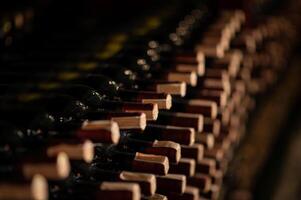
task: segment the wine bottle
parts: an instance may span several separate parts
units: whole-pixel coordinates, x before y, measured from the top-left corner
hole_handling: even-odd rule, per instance
[[[127,86],[133,87],[133,82],[136,75],[132,73],[137,71],[139,68],[132,68],[133,71],[117,65],[115,63],[107,64],[100,64],[96,62],[84,62],[86,61],[81,62],[61,63],[46,62],[44,63],[30,62],[26,61],[28,62],[7,63],[8,66],[7,69],[12,70],[12,69],[24,72],[26,68],[32,69],[34,71],[40,71],[44,70],[51,71],[55,71],[70,70],[78,70],[87,72],[95,74],[104,74],[110,77],[116,81],[123,84]],[[186,65],[182,65],[175,68],[180,70],[183,69],[190,69],[184,66]],[[134,49],[137,51],[141,52],[140,47],[135,46]],[[126,54],[134,55],[132,51],[129,53],[127,49]],[[188,70],[182,70],[182,72],[192,72]],[[147,76],[143,75],[142,78]],[[116,58],[112,59],[116,61]],[[139,69],[142,70],[144,69]]]
[[[144,80],[138,78],[136,73],[129,69],[124,67],[117,64],[102,64],[95,62],[79,62],[61,63],[27,62],[16,62],[18,63],[12,62],[14,63],[7,63],[2,67],[1,71],[6,72],[10,72],[12,71],[22,73],[26,73],[29,69],[36,72],[45,72],[47,71],[52,72],[59,71],[82,72],[87,73],[104,75],[108,76],[120,84],[122,88],[130,89],[134,89],[155,91],[161,93],[173,94],[180,95],[178,94],[185,95],[185,84],[180,82],[170,83],[166,81],[162,81]]]
[[[120,63],[134,72],[138,74],[139,77],[144,78],[153,78],[159,80],[177,81],[182,82],[195,86],[197,83],[197,76],[195,72],[194,71],[190,72],[189,71],[183,72],[178,72],[174,70],[167,70],[161,67],[162,68],[155,69],[154,67],[150,67],[146,62],[145,59],[140,58],[136,60],[135,58],[131,59],[131,61],[127,61],[128,57],[129,56],[124,56],[122,52],[118,57],[111,59],[115,61],[113,62],[109,61],[108,64],[113,65],[118,61],[117,63]],[[46,60],[46,64],[49,60],[62,60],[62,58],[57,59],[57,56],[62,56],[60,55],[52,55],[48,52],[44,52],[44,56],[42,52],[35,53],[31,51],[29,61],[35,60],[45,62]],[[83,61],[86,59],[81,58],[81,59],[77,60],[77,62]],[[73,60],[75,59],[69,58],[64,58],[64,59],[69,60]],[[124,82],[124,78],[122,78],[122,82]],[[16,60],[15,56],[12,58]],[[93,62],[93,58],[91,58],[90,61],[92,60]],[[75,56],[76,55],[72,55],[71,57]],[[101,73],[105,73],[104,69],[103,72]],[[84,57],[79,55],[78,55],[80,57]],[[42,54],[42,56],[40,55],[38,54]],[[45,57],[47,58],[42,58]]]
[[[78,84],[63,84],[52,82],[48,83],[36,83],[38,84],[33,83],[29,83],[9,84],[11,83],[4,84],[0,84],[1,91],[1,95],[17,94],[24,93],[22,94],[29,93],[37,93],[37,94],[41,93],[41,94],[45,93],[45,95],[50,94],[63,94],[71,96],[79,100],[89,107],[94,108],[98,106],[97,101],[98,99],[102,98],[102,96],[94,90],[91,88],[87,86]]]
[[[120,111],[133,112],[145,112],[146,116],[151,119],[156,119],[158,110],[157,104],[150,104],[146,103],[144,104],[132,102],[122,102],[118,100],[107,100],[106,96],[101,96],[99,93],[88,87],[76,86],[67,87],[67,89],[49,89],[49,91],[53,90],[53,91],[57,90],[64,94],[68,93],[76,97],[78,97],[88,105],[94,107],[101,109],[107,109]],[[17,93],[18,100],[24,99],[28,101],[29,103],[37,99],[37,100],[45,98],[59,98],[57,99],[69,98],[72,103],[72,98],[65,95],[59,94],[48,94],[46,88],[44,92],[39,92],[20,94]],[[7,93],[14,93],[13,90],[18,90],[19,86],[11,86],[4,83],[2,86]],[[87,97],[80,96],[83,94],[78,92],[73,88],[78,88],[83,92],[84,90]],[[43,84],[38,87],[56,87],[56,85],[48,84]],[[88,110],[88,106],[82,106],[83,110]],[[48,103],[52,106],[56,102],[52,101]],[[83,114],[87,112],[79,112],[75,114]],[[32,89],[35,90],[43,91],[43,89]],[[83,105],[85,104],[79,103],[77,106]],[[63,106],[68,102],[64,102]],[[13,96],[12,94],[7,96]]]
[[[156,68],[152,66],[148,66],[150,65],[143,59],[136,59],[138,60],[132,59],[136,62],[130,61],[132,62],[126,61],[118,61],[120,62],[133,71],[137,73],[139,77],[146,79],[162,80],[174,82],[175,81],[180,82],[184,82],[189,85],[194,86],[196,86],[197,82],[197,76],[196,72],[192,71],[192,72],[187,71],[185,72],[179,72],[174,69],[170,70],[158,67]]]
[[[89,122],[75,121],[64,121],[63,118],[56,118],[46,112],[41,112],[38,110],[31,109],[31,106],[26,108],[6,109],[1,109],[1,113],[6,114],[0,117],[1,122],[0,127],[3,128],[3,134],[6,132],[17,133],[18,131],[22,131],[24,134],[24,138],[29,140],[37,138],[77,138],[81,140],[89,139],[93,141],[108,143],[116,143],[119,141],[120,135],[118,124],[116,122],[109,120],[98,120],[96,125],[93,126],[93,128],[89,128],[85,127]],[[11,123],[13,126],[6,125],[5,121]],[[4,139],[7,135],[3,135]],[[16,135],[18,134],[11,134]]]
[[[119,102],[113,101],[108,100],[105,95],[100,94],[91,88],[87,86],[74,84],[70,84],[64,85],[57,83],[43,83],[39,84],[0,84],[0,88],[2,89],[2,94],[23,94],[28,97],[30,93],[37,95],[42,95],[40,96],[51,94],[64,94],[69,95],[77,99],[78,99],[86,105],[89,106],[89,112],[92,112],[91,110],[97,109],[97,112],[93,111],[95,117],[98,111],[98,117],[109,119],[107,118],[111,115],[108,113],[104,113],[106,112],[104,109],[112,108],[112,110],[123,110],[122,105],[119,105],[119,109],[118,106]],[[170,104],[171,100],[167,94],[167,100],[166,104]],[[145,102],[152,101],[151,99],[144,99]],[[143,105],[136,104],[139,106],[143,109]],[[153,94],[145,94],[150,96]],[[147,113],[151,116],[152,117],[151,113]],[[129,107],[124,109],[129,109],[130,105]],[[155,106],[152,108],[156,109]],[[29,94],[24,94],[28,92]],[[136,107],[132,109],[137,109]],[[145,111],[147,111],[147,107]],[[105,103],[105,105],[102,104]],[[124,104],[127,105],[127,103]]]
[[[144,104],[132,102],[113,101],[109,100],[103,100],[105,101],[101,101],[102,105],[102,107],[106,109],[111,110],[134,113],[140,112],[145,114],[147,120],[156,120],[159,112],[157,104]]]
[[[34,93],[30,94],[10,95],[0,95],[0,104],[1,108],[11,107],[12,108],[17,104],[22,105],[26,105],[30,107],[35,107],[38,109],[43,109],[49,112],[53,115],[58,117],[76,119],[80,118],[85,111],[89,108],[81,102],[75,99],[70,96],[58,94],[47,94],[49,95],[43,94]]]
[[[122,99],[129,100],[133,100],[137,102],[141,102],[146,101],[145,105],[146,104],[153,101],[153,104],[156,104],[157,102],[161,102],[160,106],[167,107],[171,107],[171,97],[168,93],[167,95],[163,94],[158,94],[149,92],[129,91],[122,91],[117,84],[113,81],[101,75],[97,75],[73,73],[65,72],[67,73],[53,74],[41,74],[37,75],[29,76],[22,74],[10,73],[0,74],[0,77],[4,76],[1,82],[6,84],[8,83],[12,83],[10,79],[15,78],[20,82],[18,83],[23,83],[27,81],[31,81],[31,83],[34,79],[39,82],[39,80],[46,80],[50,78],[55,81],[59,81],[63,83],[73,83],[86,85],[93,88],[105,97],[106,95],[109,99],[118,100]],[[130,95],[134,95],[133,97]]]

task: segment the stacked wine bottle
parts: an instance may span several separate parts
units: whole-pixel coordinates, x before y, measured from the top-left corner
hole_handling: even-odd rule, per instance
[[[153,16],[148,16],[124,30],[104,34],[96,25],[91,33],[62,31],[43,38],[33,34],[19,46],[4,51],[1,55],[0,82],[0,126],[1,132],[0,199],[121,199],[126,200],[149,199],[176,199],[181,200],[218,199],[222,191],[223,178],[237,146],[245,131],[245,125],[249,114],[255,106],[254,98],[274,83],[285,65],[285,56],[294,38],[291,32],[285,32],[289,26],[289,21],[273,18],[253,29],[244,29],[245,15],[241,10],[227,11],[212,15],[208,6],[179,10],[175,12],[160,12]]]

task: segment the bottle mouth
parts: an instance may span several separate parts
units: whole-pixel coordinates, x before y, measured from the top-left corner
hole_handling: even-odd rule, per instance
[[[66,153],[62,152],[57,155],[57,169],[59,177],[64,178],[68,177],[69,174],[71,169],[68,155]]]
[[[31,187],[31,192],[34,200],[47,200],[48,198],[48,185],[47,181],[45,177],[39,174],[38,174],[33,177]]]
[[[207,135],[207,144],[209,149],[213,148],[213,147],[215,143],[214,136],[212,135]]]
[[[66,153],[71,160],[83,160],[88,163],[92,162],[92,161],[94,157],[94,147],[93,143],[89,140],[85,140],[84,143],[80,143],[72,144],[64,143],[48,147],[47,150],[47,154],[49,157],[53,157],[57,156],[60,152],[62,152]]]
[[[120,179],[126,181],[133,181],[133,182],[137,181],[147,183],[148,187],[147,191],[151,196],[155,194],[157,186],[156,182],[156,178],[155,175],[147,173],[131,172],[126,171],[122,171],[120,174]]]
[[[112,123],[111,130],[112,135],[111,133],[112,141],[115,145],[116,144],[119,142],[120,138],[120,130],[118,124],[118,123],[113,121]]]
[[[154,154],[163,155],[168,157],[170,162],[174,162],[177,163],[180,161],[181,157],[181,148],[180,144],[175,142],[169,141],[161,141],[155,140],[152,146],[154,149],[153,150]],[[157,147],[157,151],[156,149]],[[158,153],[155,153],[156,152]]]
[[[140,122],[139,123],[142,130],[144,130],[146,127],[147,123],[146,119],[146,115],[143,113],[141,113]]]
[[[83,160],[88,163],[91,163],[94,157],[95,153],[94,149],[94,145],[90,140],[86,140],[88,141],[85,141],[82,148],[83,150]]]
[[[165,175],[168,173],[169,167],[169,161],[167,157],[165,156],[149,154],[146,154],[138,152],[135,155],[134,164],[133,162],[133,167],[135,170],[142,171],[149,173],[153,173]]]
[[[109,143],[107,142],[115,144],[119,142],[120,136],[120,131],[118,123],[112,120],[96,120],[88,121],[88,120],[83,123],[81,128],[79,131],[80,136],[78,137],[82,137],[88,139]]]
[[[137,113],[133,116],[124,116],[118,117],[120,116],[112,117],[112,120],[117,122],[119,126],[120,129],[139,129],[144,130],[146,127],[146,115],[143,113]]]
[[[186,83],[184,82],[176,82],[174,83],[160,83],[156,85],[156,91],[159,93],[164,93],[174,95],[181,95],[179,96],[184,97],[186,94]]]
[[[160,176],[156,176],[157,182],[158,185],[163,186],[164,184],[164,189],[169,190],[171,189],[169,188],[173,188],[173,191],[179,193],[184,193],[187,181],[185,175],[175,174],[166,174],[168,175]]]
[[[127,112],[131,113],[136,112],[144,113],[146,115],[146,119],[152,121],[156,120],[158,117],[159,109],[157,104],[155,103],[126,103],[125,108],[124,106],[124,111]]]
[[[170,94],[168,94],[167,93],[166,98],[150,99],[142,99],[142,103],[146,103],[157,104],[159,110],[160,109],[165,109],[169,110],[171,108],[172,104],[172,98]]]
[[[152,114],[153,120],[157,120],[159,112],[159,109],[157,104],[154,104],[153,111],[152,109]]]
[[[102,191],[106,191],[106,196],[109,200],[110,198],[110,194],[111,192],[113,196],[116,196],[120,191],[120,198],[122,198],[122,195],[126,194],[130,195],[132,200],[138,200],[141,198],[141,194],[139,185],[136,183],[115,182],[114,182],[103,182],[100,186],[100,190]]]

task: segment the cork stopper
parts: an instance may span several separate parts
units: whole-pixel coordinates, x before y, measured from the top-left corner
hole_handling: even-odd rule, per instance
[[[220,134],[221,130],[221,124],[220,120],[216,119],[213,120],[213,119],[207,117],[207,119],[205,116],[204,121],[204,132],[209,132],[213,134],[214,136],[218,136]]]
[[[214,159],[218,161],[222,161],[225,157],[225,153],[223,149],[221,148],[213,147],[215,148],[210,149],[206,149],[204,153],[205,157],[206,157]]]
[[[216,103],[212,101],[206,100],[194,99],[190,99],[187,104],[188,104],[187,110],[188,112],[204,114],[204,115],[209,116],[214,119],[217,117],[218,112],[218,108]]]
[[[138,112],[145,113],[146,117],[146,119],[152,121],[157,119],[158,117],[159,109],[157,104],[156,103],[146,104],[145,102],[144,106],[140,106],[138,107],[135,105],[132,106],[128,105],[124,108],[124,111],[127,112]]]
[[[170,120],[169,124],[177,126],[185,127],[189,127],[193,128],[197,131],[202,131],[203,129],[204,118],[203,115],[199,114],[187,113],[178,112],[174,112],[167,115],[170,115]]]
[[[236,50],[232,52],[232,56],[229,64],[229,75],[230,73],[231,77],[235,77],[237,76],[240,69],[240,65],[241,65],[243,59],[243,55],[241,51],[240,50]]]
[[[80,130],[78,132],[78,137],[82,139],[89,139],[93,141],[107,143],[111,143],[115,144],[119,142],[120,136],[120,132],[118,123],[114,121],[110,120],[94,120],[90,121],[85,121],[82,126]]]
[[[189,186],[187,186],[185,190],[184,195],[185,199],[195,200],[199,200],[199,189],[195,187]]]
[[[156,140],[153,144],[152,148],[156,150],[152,152],[154,153],[153,154],[163,155],[168,157],[169,161],[169,162],[173,162],[178,163],[181,157],[181,148],[180,144],[177,143],[172,141],[160,141]]]
[[[175,62],[178,63],[195,63],[196,61],[199,62],[203,62],[205,60],[205,56],[204,54],[200,52],[200,53],[194,51],[190,51],[186,52],[186,51],[184,52],[178,52],[175,56]]]
[[[221,191],[221,187],[217,185],[213,184],[211,184],[211,187],[209,191],[201,191],[200,195],[203,196],[208,199],[218,199],[219,197],[219,195]]]
[[[184,82],[181,82],[177,83],[167,83],[157,84],[156,87],[156,91],[159,93],[167,93],[173,95],[181,95],[179,96],[184,97],[186,94],[186,83]]]
[[[223,180],[224,174],[222,170],[216,170],[216,172],[211,176],[212,180],[212,182],[213,184],[221,186],[223,182]]]
[[[120,129],[139,129],[144,130],[146,126],[146,117],[145,113],[139,113],[139,115],[135,116],[128,116],[116,117],[112,117],[112,120],[116,122],[119,126]]]
[[[41,175],[37,174],[35,175],[34,175],[31,181],[31,183],[18,183],[4,182],[0,182],[0,199],[3,200],[21,200],[25,199],[38,200],[47,200],[48,198],[48,185],[47,180]]]
[[[178,143],[181,144],[191,145],[192,144],[195,142],[195,131],[193,128],[173,126],[160,126],[158,127],[162,127],[162,133],[160,139],[165,140],[170,140]]]
[[[210,133],[198,132],[197,131],[196,138],[196,143],[199,143],[204,145],[205,147],[210,149],[213,148],[214,144],[215,144],[215,140],[214,135]]]
[[[187,180],[187,184],[190,186],[196,187],[202,192],[206,192],[210,190],[212,184],[210,176],[202,174],[196,174],[192,177],[188,177]]]
[[[164,109],[169,110],[172,106],[172,98],[170,94],[168,94],[167,93],[166,98],[156,99],[148,99],[146,98],[142,99],[142,103],[146,103],[147,105],[147,103],[156,104],[158,105],[158,109]]]
[[[216,161],[213,159],[207,158],[202,159],[201,161],[197,163],[196,170],[197,173],[202,173],[210,175],[215,173],[216,169]]]
[[[231,116],[231,115],[233,108],[230,106],[228,106],[222,111],[221,116],[222,114],[221,121],[222,125],[224,126],[228,126],[230,122]]]
[[[70,171],[70,166],[69,159],[66,153],[62,152],[60,152],[57,156],[56,162],[48,163],[42,163],[44,162],[38,163],[28,163],[24,164],[22,169],[24,175],[28,180],[36,174],[40,174],[44,176],[45,178],[53,180],[59,180],[64,179],[69,175]]]
[[[171,192],[167,195],[169,199],[180,200],[201,200],[199,194],[200,192],[198,188],[191,186],[186,186],[185,190],[183,194],[179,194],[172,192]]]
[[[170,168],[169,172],[175,174],[182,174],[188,176],[193,176],[195,173],[196,163],[194,159],[188,158],[181,158],[179,162],[176,164],[170,164]]]
[[[92,161],[94,157],[94,147],[93,143],[89,140],[85,140],[83,143],[79,144],[60,144],[48,147],[47,150],[47,154],[49,157],[53,157],[57,156],[60,152],[62,152],[66,153],[71,160],[83,160],[88,163],[92,162]]]
[[[225,50],[223,46],[224,45],[198,45],[196,49],[197,52],[199,53],[199,52],[204,54],[206,56],[221,58],[223,57],[225,52],[223,51]]]
[[[221,108],[225,108],[228,102],[228,96],[226,92],[222,92],[220,95],[220,99],[219,104]]]
[[[216,68],[208,68],[210,69],[206,69],[206,72],[205,77],[208,78],[219,79],[223,81],[229,81],[230,79],[228,72],[224,69]]]
[[[155,175],[151,174],[141,173],[134,172],[122,171],[120,174],[120,180],[131,182],[135,182],[139,183],[141,190],[142,193],[149,196],[150,195],[154,195],[157,187]]]
[[[47,200],[48,198],[48,184],[46,178],[39,174],[35,174],[32,180],[31,187],[32,199],[37,200]],[[23,194],[25,193],[21,193],[19,194]]]
[[[210,101],[215,102],[217,105],[218,106],[224,109],[224,108],[228,103],[228,95],[224,91],[213,89],[201,89],[197,95],[198,98],[202,99],[206,99]]]
[[[175,69],[180,72],[195,72],[200,76],[204,75],[205,69],[204,61],[198,61],[195,63],[179,63],[175,65]]]
[[[182,158],[191,158],[195,160],[197,162],[198,162],[203,159],[204,151],[204,146],[202,144],[198,144],[196,143],[190,146],[186,145],[181,145],[181,154]]]
[[[167,200],[168,199],[167,196],[166,196],[159,194],[153,194],[155,195],[145,197],[145,196],[141,199],[143,200]]]
[[[170,81],[175,81],[184,82],[189,85],[194,86],[198,85],[197,84],[197,76],[196,72],[170,72],[167,76],[167,80]]]
[[[214,78],[206,78],[203,82],[204,88],[219,90],[225,92],[227,96],[230,95],[231,91],[231,87],[230,82],[229,80],[226,80]]]
[[[213,121],[213,129],[212,134],[213,132],[214,136],[218,136],[220,134],[221,130],[221,121],[216,119]]]
[[[182,194],[185,190],[186,184],[186,177],[185,175],[173,174],[168,174],[164,176],[156,176],[158,189],[158,193],[167,194],[170,192],[170,191],[172,187],[173,192]]]
[[[238,20],[242,23],[244,23],[246,19],[246,15],[244,11],[242,10],[236,10],[235,12],[235,16],[237,19]]]
[[[141,196],[140,188],[138,184],[134,183],[114,182],[103,182],[100,186],[100,197],[104,199],[115,199],[134,200],[140,200]]]
[[[137,152],[135,158],[133,162],[133,170],[142,172],[158,174],[163,175],[167,174],[169,169],[169,161],[167,157],[165,156],[149,154],[146,154]]]

